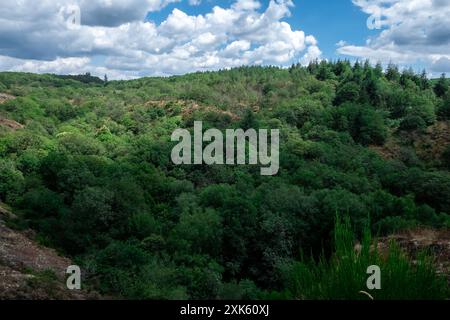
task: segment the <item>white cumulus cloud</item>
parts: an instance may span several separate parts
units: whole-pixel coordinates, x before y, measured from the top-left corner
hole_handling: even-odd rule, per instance
[[[75,0],[71,2],[55,0],[42,0],[38,5],[32,0],[14,0],[0,4],[0,69],[36,72],[77,73],[88,71],[94,74],[108,73],[110,79],[136,77],[148,75],[170,75],[202,70],[212,70],[250,64],[281,65],[286,66],[292,63],[309,61],[320,57],[321,53],[314,35],[306,35],[303,31],[293,29],[284,19],[290,15],[290,11],[294,4],[289,0],[271,0],[267,6],[256,0],[236,0],[227,7],[216,6],[208,13],[201,15],[190,15],[176,8],[159,24],[151,21],[152,11],[157,11],[171,3],[176,3],[182,0]],[[69,6],[80,8],[80,26],[68,24],[67,19],[71,18]],[[193,5],[197,5],[199,1],[189,1]],[[150,20],[145,19],[149,11]]]
[[[338,49],[338,53],[363,59],[367,58],[373,61],[380,61],[386,63],[390,61],[404,65],[422,64],[427,66],[433,72],[444,72],[449,69],[448,64],[450,57],[450,26],[449,22],[450,10],[450,0],[353,0],[354,4],[371,17],[370,24],[381,29],[378,35],[367,40],[366,45],[360,46],[352,45],[342,41]]]

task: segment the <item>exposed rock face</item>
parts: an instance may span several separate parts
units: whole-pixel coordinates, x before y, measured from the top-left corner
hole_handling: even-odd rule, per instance
[[[98,295],[94,293],[90,293],[83,291],[72,291],[67,289],[65,283],[65,273],[68,266],[72,265],[71,260],[57,254],[55,250],[47,248],[38,244],[32,239],[32,232],[19,232],[11,229],[6,226],[4,221],[5,215],[12,215],[0,204],[0,299],[99,299]]]
[[[64,278],[66,268],[71,265],[71,261],[68,259],[57,255],[57,253],[52,249],[46,248],[38,245],[31,240],[24,234],[8,228],[2,223],[0,221],[0,263],[17,270],[25,268],[38,272],[50,270],[54,272],[59,277]]]
[[[13,120],[4,118],[0,114],[0,127],[3,127],[8,129],[13,130],[23,129],[25,127],[23,125]],[[3,93],[0,93],[0,104],[1,104],[9,100],[15,99],[15,97],[11,95]]]
[[[0,116],[0,127],[5,127],[9,129],[14,130],[23,129],[24,127],[23,125],[13,120],[7,119]]]
[[[0,104],[6,102],[6,101],[14,99],[15,97],[11,95],[3,93],[0,93]]]

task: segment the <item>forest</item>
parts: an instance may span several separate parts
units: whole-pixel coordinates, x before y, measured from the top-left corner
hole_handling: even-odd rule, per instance
[[[370,247],[379,238],[414,228],[450,229],[450,80],[443,75],[437,79],[428,79],[426,72],[418,73],[410,69],[401,70],[392,64],[385,68],[365,62],[333,61],[314,61],[307,66],[293,65],[289,68],[267,67],[246,67],[168,77],[154,77],[125,81],[107,81],[87,75],[64,76],[0,72],[0,92],[11,98],[0,101],[0,202],[9,205],[19,218],[9,224],[20,230],[30,228],[36,231],[39,242],[73,259],[83,269],[86,285],[108,296],[131,299],[363,299],[367,265],[378,264],[386,276],[383,291],[370,293],[377,299],[449,299],[449,280],[436,272],[431,253],[423,252],[414,264],[393,242],[387,259]],[[171,133],[178,128],[193,130],[194,121],[203,121],[203,129],[280,129],[280,159],[278,175],[262,177],[258,167],[247,165],[174,165],[170,158],[172,148]],[[364,247],[360,255],[352,248],[359,240]]]

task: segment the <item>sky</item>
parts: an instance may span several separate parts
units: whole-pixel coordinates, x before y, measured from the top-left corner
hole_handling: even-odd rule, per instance
[[[450,0],[222,0],[40,0],[2,0],[0,4],[0,71],[19,71],[39,73],[78,74],[89,72],[100,77],[107,73],[109,79],[131,79],[146,76],[165,76],[236,67],[244,65],[274,65],[286,67],[294,63],[308,64],[311,60],[327,60],[348,59],[352,61],[369,59],[373,63],[395,63],[404,68],[411,67],[417,71],[426,69],[431,77],[450,71]]]

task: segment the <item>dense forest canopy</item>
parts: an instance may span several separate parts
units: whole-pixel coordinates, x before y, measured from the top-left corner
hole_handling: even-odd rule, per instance
[[[75,258],[87,272],[90,283],[106,293],[131,298],[246,298],[253,299],[274,291],[283,292],[286,288],[285,275],[304,254],[331,253],[336,215],[347,216],[358,237],[368,225],[374,234],[384,235],[403,229],[424,225],[439,228],[450,227],[450,81],[443,76],[435,81],[409,70],[400,71],[394,64],[384,70],[380,65],[372,66],[367,62],[313,62],[307,67],[295,65],[288,69],[273,67],[248,67],[165,78],[145,78],[129,81],[105,81],[90,76],[66,77],[17,73],[0,73],[0,92],[15,97],[0,104],[0,120],[13,121],[25,127],[11,128],[0,123],[0,200],[13,207],[20,218],[17,227],[36,229],[41,241]],[[251,128],[280,129],[280,170],[276,177],[263,177],[255,166],[174,166],[170,160],[171,134],[176,128],[191,128],[196,120],[202,120],[204,129]]]

